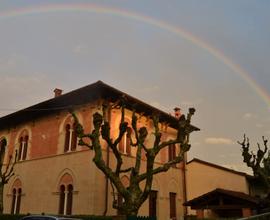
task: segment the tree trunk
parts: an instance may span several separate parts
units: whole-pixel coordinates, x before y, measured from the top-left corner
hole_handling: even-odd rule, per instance
[[[130,208],[126,208],[123,210],[121,210],[121,214],[125,215],[126,216],[137,216],[138,212],[138,209],[134,208],[131,204]]]
[[[4,184],[1,184],[0,182],[0,214],[4,213],[3,212],[4,205],[3,201],[4,191],[3,193],[4,189]]]
[[[139,208],[140,207],[136,201],[128,200],[121,203],[123,204],[117,207],[117,208],[120,215],[129,216],[137,216]]]

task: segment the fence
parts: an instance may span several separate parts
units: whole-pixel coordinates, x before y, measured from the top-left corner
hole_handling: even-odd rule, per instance
[[[269,220],[270,218],[270,212],[262,214],[249,217],[238,219],[239,220]]]

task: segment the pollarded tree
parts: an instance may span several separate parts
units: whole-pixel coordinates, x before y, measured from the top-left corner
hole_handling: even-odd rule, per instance
[[[158,115],[152,115],[151,117],[154,129],[154,141],[152,146],[146,146],[145,142],[149,134],[146,127],[138,127],[137,122],[138,118],[134,110],[132,116],[131,127],[129,127],[127,122],[125,122],[125,101],[122,101],[117,107],[121,109],[121,120],[119,126],[119,133],[117,138],[114,141],[110,133],[111,126],[108,119],[108,109],[112,106],[104,105],[102,113],[96,112],[93,116],[93,123],[94,127],[93,131],[89,133],[85,133],[83,127],[79,122],[75,114],[73,113],[77,127],[76,131],[79,138],[79,145],[86,146],[89,148],[94,150],[94,156],[93,161],[97,167],[99,169],[105,174],[110,181],[113,188],[113,208],[117,209],[122,215],[137,215],[139,209],[148,197],[152,186],[153,176],[160,173],[168,171],[174,165],[183,161],[184,159],[184,154],[190,149],[189,138],[190,133],[198,129],[190,124],[192,115],[196,112],[194,108],[190,108],[186,118],[183,114],[178,120],[178,126],[176,138],[166,141],[161,141],[162,134],[159,127],[159,119]],[[123,137],[125,134],[129,140],[132,147],[136,148],[136,155],[133,166],[128,168],[123,168],[123,156],[118,149],[118,145]],[[177,144],[181,145],[178,155],[170,161],[158,166],[154,162],[156,157],[162,149],[167,148],[172,144]],[[101,138],[106,142],[110,150],[113,154],[116,160],[116,166],[113,168],[108,166],[104,160],[101,142]],[[129,185],[126,187],[121,181],[121,175],[124,174],[129,175]],[[146,164],[145,171],[142,171],[142,159],[141,161],[143,150],[146,157]],[[124,201],[118,204],[117,200],[116,191],[120,194]]]
[[[4,162],[5,155],[7,143],[5,139],[2,139],[0,142],[0,215],[1,213],[2,215],[4,206],[3,201],[3,193],[5,184],[7,184],[10,179],[14,174],[14,166],[16,162],[17,154],[17,150],[15,154],[15,159],[16,160],[12,161],[12,156],[10,155],[6,164]]]
[[[250,145],[249,138],[248,138],[244,135],[243,141],[241,142],[237,142],[242,146],[242,150],[243,162],[245,162],[247,166],[251,168],[253,172],[255,178],[260,181],[269,196],[270,190],[270,152],[268,149],[268,141],[263,135],[262,139],[263,143],[263,148],[261,148],[261,144],[257,143],[258,150],[257,150],[256,154],[252,151],[250,149]]]

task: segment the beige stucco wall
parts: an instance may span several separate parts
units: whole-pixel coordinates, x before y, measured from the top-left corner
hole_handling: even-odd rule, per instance
[[[171,192],[176,193],[177,198],[176,203],[177,219],[181,219],[183,216],[183,199],[182,176],[182,171],[178,168],[171,168],[168,172],[159,174],[154,176],[153,184],[151,189],[157,191],[157,213],[158,219],[162,220],[165,219],[169,219],[170,213],[170,208],[169,193]],[[146,200],[139,210],[139,215],[145,216],[149,216],[149,202],[150,201]],[[116,214],[116,211],[112,209],[112,193],[111,189],[110,189],[108,211],[109,214]],[[134,163],[134,158],[126,157],[126,164],[130,164]],[[142,171],[145,166],[146,161],[142,161],[143,165]],[[158,162],[156,165],[157,166],[161,165]],[[143,188],[143,183],[142,186]]]
[[[94,195],[102,193],[102,189],[104,189],[104,177],[98,169],[96,169],[90,159],[93,152],[88,150],[89,151],[83,151],[65,154],[39,159],[29,160],[18,163],[15,168],[16,175],[11,179],[9,183],[5,188],[5,193],[6,197],[5,204],[5,212],[10,212],[11,206],[11,196],[13,182],[18,178],[22,183],[22,190],[23,194],[21,204],[21,213],[58,213],[59,199],[58,187],[60,178],[66,173],[70,174],[73,179],[74,191],[73,210],[74,214],[101,213],[100,207],[103,207],[104,201],[102,200],[94,201]],[[99,182],[99,187],[96,187],[96,182]]]
[[[28,160],[18,163],[15,168],[15,175],[6,186],[4,191],[5,201],[4,212],[9,213],[11,209],[12,198],[11,194],[13,184],[17,178],[22,182],[22,189],[23,195],[21,201],[21,213],[28,213],[39,214],[43,212],[55,214],[58,213],[59,199],[58,187],[60,178],[66,173],[70,174],[73,179],[74,190],[73,205],[73,214],[89,214],[102,215],[105,209],[105,178],[101,171],[97,169],[91,159],[94,151],[88,150],[54,156],[41,159]],[[183,213],[183,209],[182,205],[183,201],[182,190],[182,176],[179,168],[173,168],[167,172],[155,176],[153,183],[153,190],[158,190],[157,211],[158,219],[168,219],[170,207],[169,206],[169,193],[174,191],[177,195],[177,215],[179,220]],[[112,207],[112,193],[110,185],[109,192],[108,215],[115,215],[116,211]],[[139,215],[149,215],[149,204],[147,199],[139,211]]]

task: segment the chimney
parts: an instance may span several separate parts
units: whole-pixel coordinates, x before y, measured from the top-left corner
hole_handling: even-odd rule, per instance
[[[62,92],[63,90],[56,88],[55,87],[54,92],[55,96],[53,97],[57,97],[62,95]]]
[[[175,107],[174,109],[175,113],[175,118],[179,119],[181,115],[181,109],[179,107]]]

